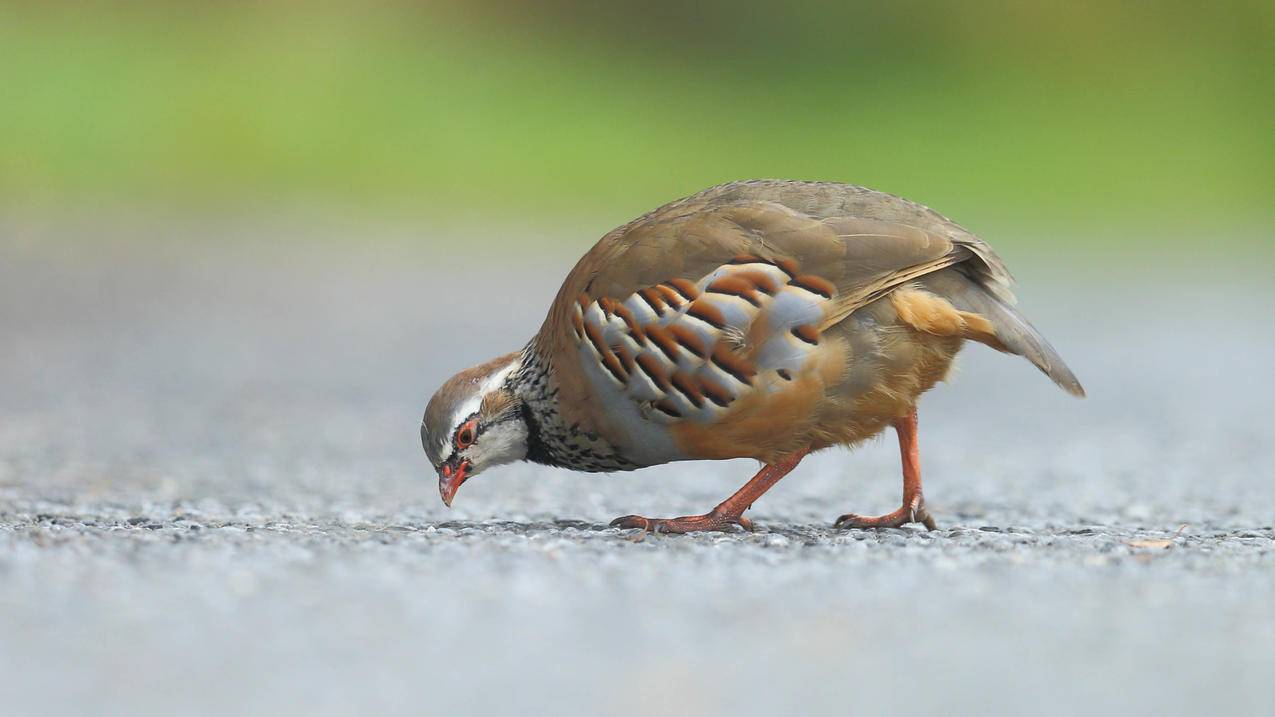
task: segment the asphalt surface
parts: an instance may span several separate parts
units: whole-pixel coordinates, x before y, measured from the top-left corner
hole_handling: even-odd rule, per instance
[[[466,234],[440,248],[410,231],[326,227],[319,237],[275,226],[141,226],[137,240],[15,223],[0,236],[0,706],[3,714],[318,713],[742,714],[836,712],[1268,714],[1275,697],[1275,483],[1269,451],[1275,390],[1275,293],[1259,269],[1202,260],[1160,267],[1005,251],[1022,280],[1022,305],[1084,380],[1090,399],[1074,401],[1023,362],[971,346],[952,380],[925,398],[919,411],[927,497],[941,530],[837,531],[828,526],[841,512],[884,512],[898,505],[899,473],[893,438],[812,457],[753,508],[756,533],[645,537],[605,527],[618,514],[677,515],[704,511],[742,484],[755,467],[747,462],[687,464],[600,477],[520,465],[475,477],[446,511],[417,440],[426,398],[448,373],[520,345],[532,332],[587,232],[541,256],[530,251],[541,237],[517,236],[518,255],[497,255],[482,235]]]

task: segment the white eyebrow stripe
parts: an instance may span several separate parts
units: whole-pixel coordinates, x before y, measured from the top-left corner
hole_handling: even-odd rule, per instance
[[[451,419],[451,430],[442,440],[440,456],[445,463],[454,452],[452,440],[452,435],[460,424],[479,411],[483,396],[503,385],[509,375],[520,367],[522,361],[516,360],[499,371],[487,377],[473,396],[458,406]]]

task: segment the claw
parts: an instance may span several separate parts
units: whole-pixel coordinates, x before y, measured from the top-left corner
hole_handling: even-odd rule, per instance
[[[651,530],[650,521],[641,516],[635,515],[628,515],[617,518],[610,522],[609,526],[624,529],[641,529],[646,532]]]

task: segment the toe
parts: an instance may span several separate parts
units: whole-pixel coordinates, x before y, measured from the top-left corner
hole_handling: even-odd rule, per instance
[[[636,529],[649,530],[650,526],[650,521],[642,516],[634,515],[628,515],[617,518],[610,523],[610,527],[614,527],[622,529]]]
[[[750,520],[741,516],[730,516],[711,513],[705,515],[660,519],[651,519],[635,515],[623,516],[612,521],[609,526],[624,529],[639,529],[652,533],[682,534],[691,532],[710,531],[730,532],[738,527],[751,532],[754,527]]]
[[[863,516],[855,514],[847,514],[840,517],[833,526],[838,528],[850,529],[896,528],[909,522],[909,516],[906,510],[900,509],[888,514],[874,517]]]

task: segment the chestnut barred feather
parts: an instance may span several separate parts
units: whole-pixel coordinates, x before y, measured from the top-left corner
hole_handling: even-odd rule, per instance
[[[591,361],[613,379],[616,387],[643,406],[647,416],[662,422],[685,420],[710,421],[749,391],[755,390],[753,376],[769,371],[800,372],[809,350],[818,344],[820,331],[817,325],[836,290],[830,282],[814,274],[797,274],[797,263],[768,261],[754,256],[739,256],[695,281],[680,278],[642,288],[623,298],[601,297],[590,302],[585,294],[577,303],[573,324],[582,326],[580,343],[589,349],[582,360]],[[771,330],[751,343],[739,339],[753,335],[755,326]],[[657,294],[661,300],[656,304],[648,300]]]

